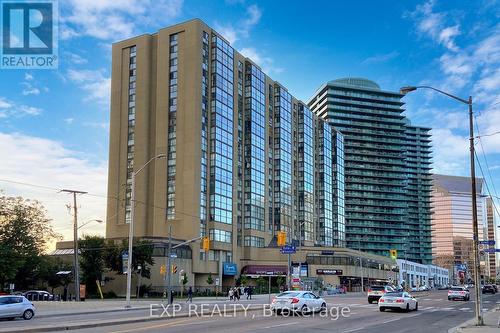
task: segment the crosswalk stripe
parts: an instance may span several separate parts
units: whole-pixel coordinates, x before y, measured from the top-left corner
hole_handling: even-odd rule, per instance
[[[463,311],[467,310],[471,310],[468,308],[460,308],[459,310]]]

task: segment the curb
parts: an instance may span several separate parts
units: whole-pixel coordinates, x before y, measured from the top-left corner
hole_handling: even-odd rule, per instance
[[[466,321],[448,330],[448,333],[459,333],[462,328],[467,328],[473,326],[473,327],[477,327],[478,326],[474,325],[476,319],[474,318],[471,319]],[[483,319],[485,315],[486,314],[499,311],[500,311],[500,306],[496,306],[496,307],[488,311],[483,313]],[[485,327],[489,327],[487,326],[482,326]]]
[[[119,320],[107,321],[83,324],[69,325],[48,327],[37,327],[25,329],[16,328],[15,330],[7,331],[0,331],[2,333],[16,333],[20,332],[27,333],[48,332],[57,331],[62,331],[102,327],[131,324],[143,322],[157,321],[162,320],[170,320],[178,318],[185,318],[190,317],[190,312],[184,313],[175,316],[165,317],[146,317],[134,319],[124,320]],[[246,309],[242,308],[237,310],[233,310],[232,313],[236,313],[248,311],[256,311],[260,309],[260,306],[251,306]],[[212,313],[213,309],[212,311],[208,311],[200,313],[199,315],[204,315]]]
[[[130,311],[145,310],[149,309],[149,305],[148,307],[141,307],[125,309],[125,308],[121,309],[99,310],[88,311],[82,312],[60,313],[46,314],[36,315],[36,318],[47,318],[54,317],[71,316],[86,315],[90,314],[105,313],[110,313],[119,312]]]

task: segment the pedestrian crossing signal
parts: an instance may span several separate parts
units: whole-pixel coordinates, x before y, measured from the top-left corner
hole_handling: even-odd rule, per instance
[[[396,260],[397,258],[397,250],[395,249],[391,249],[390,251],[390,255],[391,259]]]
[[[165,275],[166,271],[166,267],[165,265],[161,265],[160,268],[160,273],[161,275]]]

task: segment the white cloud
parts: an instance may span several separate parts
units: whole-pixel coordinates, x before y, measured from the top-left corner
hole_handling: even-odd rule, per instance
[[[241,20],[235,24],[231,23],[227,24],[223,24],[215,23],[215,30],[223,36],[230,44],[234,44],[238,40],[248,37],[251,30],[260,20],[262,13],[257,5],[251,5],[246,8],[246,17]]]
[[[105,195],[107,183],[107,169],[105,161],[95,164],[82,157],[82,153],[68,149],[59,142],[39,137],[35,137],[17,133],[0,133],[0,156],[10,156],[0,162],[0,179],[23,182],[60,189],[65,188],[87,191],[94,194]],[[53,224],[58,232],[62,233],[65,239],[72,239],[72,232],[71,228],[72,218],[68,213],[66,204],[72,203],[72,198],[69,194],[56,191],[0,181],[0,189],[5,190],[5,195],[20,196],[41,201],[47,209],[49,215],[53,220]],[[82,223],[90,219],[97,218],[105,220],[106,204],[106,198],[83,195],[78,197],[79,218]],[[104,225],[90,224],[84,231],[95,233],[104,234]]]
[[[72,63],[78,65],[87,64],[88,62],[88,60],[79,55],[75,53],[70,52],[66,52],[65,54],[68,60]]]
[[[104,75],[104,70],[82,70],[70,69],[67,73],[67,79],[71,81],[81,87],[87,94],[84,99],[87,101],[95,101],[102,104],[108,105],[110,97],[111,81],[110,77]]]
[[[264,56],[260,53],[254,48],[244,48],[238,51],[244,56],[250,59],[262,68],[262,70],[268,74],[277,73],[283,72],[283,68],[275,66],[274,61],[272,58]]]
[[[436,173],[453,174],[458,174],[463,170],[463,166],[467,163],[468,153],[468,137],[455,134],[448,128],[436,128],[431,131],[433,143],[434,161],[433,167]]]
[[[40,90],[38,88],[32,87],[28,87],[22,91],[22,95],[26,96],[29,95],[38,95],[40,94]]]
[[[73,124],[74,120],[74,118],[66,118],[63,120],[66,124],[70,125]]]
[[[68,39],[80,36],[89,36],[100,39],[107,40],[118,40],[130,37],[137,33],[139,27],[151,27],[151,25],[168,25],[172,20],[180,15],[183,4],[183,0],[143,0],[139,3],[135,0],[69,0],[64,2],[63,6],[62,27],[62,39]]]
[[[30,81],[34,80],[34,76],[33,75],[29,73],[25,73],[25,81]]]
[[[399,52],[395,51],[394,51],[384,54],[374,55],[376,56],[369,57],[362,61],[362,64],[370,64],[381,63],[389,61],[399,56]]]
[[[459,25],[450,25],[447,23],[448,15],[445,13],[434,12],[435,0],[430,0],[417,6],[414,12],[408,14],[416,21],[417,31],[422,35],[426,35],[449,50],[457,52],[460,49],[456,46],[455,39],[461,33]]]
[[[2,97],[0,97],[0,119],[7,119],[13,117],[36,116],[42,113],[42,109],[36,107],[28,106],[23,104],[19,104]],[[9,155],[4,155],[7,156]]]

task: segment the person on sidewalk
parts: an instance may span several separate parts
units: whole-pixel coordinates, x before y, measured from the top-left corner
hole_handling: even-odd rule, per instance
[[[229,300],[233,300],[233,298],[234,292],[232,288],[230,288],[228,293],[229,295]]]
[[[253,292],[253,287],[251,286],[249,286],[247,292],[247,300],[250,299],[251,301]]]
[[[188,290],[187,297],[187,302],[193,303],[192,302],[193,291],[191,285]]]

